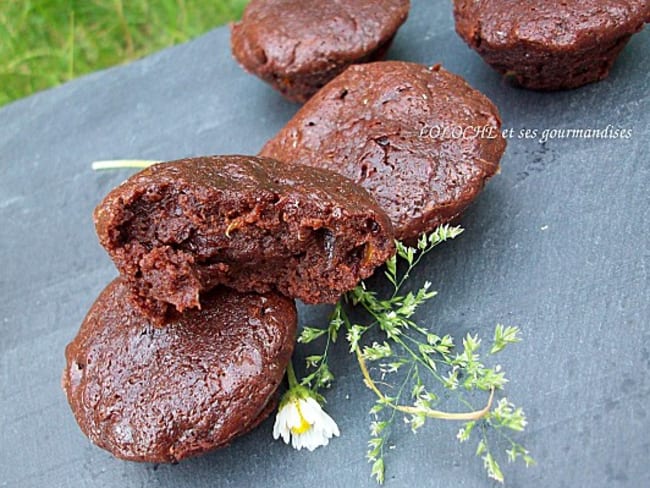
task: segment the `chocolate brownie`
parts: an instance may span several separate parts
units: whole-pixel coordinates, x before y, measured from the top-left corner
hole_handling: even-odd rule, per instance
[[[242,20],[232,26],[231,44],[234,57],[249,72],[258,76],[269,83],[289,99],[299,102],[305,102],[320,88],[351,64],[372,61],[383,57],[400,25],[406,20],[409,9],[409,0],[356,0],[352,2],[333,0],[312,1],[296,0],[252,0],[246,8]]]
[[[95,210],[96,229],[101,243],[152,315],[161,315],[158,305],[162,302],[173,304],[178,311],[199,306],[199,294],[221,283],[242,291],[266,292],[275,289],[288,296],[309,303],[335,302],[343,292],[350,290],[362,279],[367,277],[394,252],[393,232],[390,220],[366,191],[334,172],[249,156],[216,156],[182,160],[155,165],[133,176],[111,192]]]
[[[89,311],[76,337],[66,348],[66,363],[62,383],[75,417],[82,431],[96,444],[122,459],[153,462],[173,462],[225,445],[237,436],[253,428],[272,412],[277,400],[275,393],[293,351],[297,320],[294,301],[277,294],[244,294],[220,287],[202,297],[202,310],[191,310],[160,328],[152,325],[128,299],[129,291],[123,280],[117,279],[105,288]]]
[[[605,78],[619,53],[633,34],[641,30],[650,19],[650,2],[646,0],[576,0],[554,1],[520,0],[516,1],[492,0],[454,0],[457,33],[496,70],[511,77],[520,85],[527,88],[541,90],[570,89]]]
[[[456,218],[478,194],[487,179],[497,171],[506,143],[500,133],[500,119],[497,109],[485,96],[473,89],[461,78],[439,67],[428,68],[419,64],[397,61],[388,61],[352,66],[322,89],[317,95],[304,105],[281,131],[265,145],[260,155],[336,171],[360,184],[373,195],[391,219],[398,239],[410,241],[419,235]]]

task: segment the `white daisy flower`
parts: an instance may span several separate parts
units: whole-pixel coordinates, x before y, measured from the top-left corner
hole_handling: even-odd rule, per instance
[[[273,436],[277,441],[281,436],[286,445],[291,441],[291,445],[298,450],[305,448],[312,451],[318,447],[328,445],[330,439],[334,436],[339,436],[340,432],[336,423],[322,408],[309,389],[299,385],[295,379],[291,366],[288,372],[290,388],[282,398],[273,429]]]

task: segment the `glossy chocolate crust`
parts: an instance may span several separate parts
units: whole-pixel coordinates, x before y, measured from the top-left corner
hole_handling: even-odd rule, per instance
[[[439,67],[428,68],[419,64],[397,61],[387,61],[352,66],[331,82],[301,108],[282,130],[263,147],[261,155],[336,171],[358,183],[373,195],[391,219],[398,239],[410,240],[458,217],[484,186],[484,182],[496,172],[506,144],[500,132],[501,123],[497,109],[484,95],[473,89],[461,78]],[[454,137],[458,127],[487,127],[483,137]]]
[[[336,173],[249,156],[215,156],[182,160],[155,165],[133,176],[111,192],[95,210],[96,229],[100,240],[151,316],[160,315],[160,302],[173,304],[178,311],[199,306],[199,294],[221,284],[243,291],[267,292],[275,289],[288,296],[309,303],[335,302],[343,292],[350,290],[362,279],[367,277],[394,252],[393,231],[389,219],[367,192]]]
[[[457,33],[496,70],[513,78],[522,87],[539,90],[570,89],[605,78],[618,55],[633,34],[641,30],[646,22],[650,22],[650,2],[646,0],[565,0],[561,1],[515,0],[453,0]]]
[[[304,102],[323,86],[351,64],[382,59],[397,31],[407,18],[409,7],[409,0],[361,0],[349,1],[335,0],[315,1],[293,0],[252,0],[246,8],[242,20],[232,26],[231,43],[234,57],[247,71],[260,77],[293,101]]]
[[[122,280],[117,279],[105,288],[89,311],[76,337],[65,349],[66,363],[62,383],[75,417],[82,431],[96,444],[122,459],[152,462],[173,462],[225,445],[235,437],[252,429],[271,413],[276,402],[275,392],[282,379],[293,350],[297,320],[294,301],[277,294],[243,294],[220,287],[204,297],[201,311],[191,310],[162,328],[156,328],[133,307],[128,297],[129,291]]]

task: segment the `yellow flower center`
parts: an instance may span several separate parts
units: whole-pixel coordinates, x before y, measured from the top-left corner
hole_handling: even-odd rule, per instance
[[[290,429],[293,434],[302,434],[306,432],[311,428],[311,424],[306,420],[302,413],[300,406],[300,402],[296,402],[296,408],[299,416],[300,422],[298,426],[292,426]]]

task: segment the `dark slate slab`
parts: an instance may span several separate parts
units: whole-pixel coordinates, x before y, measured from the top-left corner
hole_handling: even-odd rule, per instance
[[[489,334],[496,322],[518,324],[526,339],[501,360],[510,372],[509,397],[527,408],[531,425],[524,439],[540,463],[533,470],[508,466],[509,486],[571,487],[580,486],[650,486],[649,351],[650,338],[648,216],[650,173],[648,169],[650,30],[633,37],[607,80],[574,91],[546,94],[517,90],[507,85],[455,36],[449,4],[414,0],[411,17],[397,37],[389,57],[431,64],[440,62],[490,96],[500,108],[506,127],[539,129],[620,127],[633,130],[629,140],[510,140],[501,175],[494,179],[463,220],[467,234],[428,258],[415,279],[429,279],[441,293],[424,313],[439,329],[459,336],[468,330]],[[211,153],[255,153],[297,110],[256,78],[246,75],[230,58],[227,28],[219,28],[190,43],[167,50],[130,65],[101,72],[7,106],[0,113],[0,487],[271,486],[373,486],[364,457],[371,394],[362,386],[352,357],[342,350],[336,353],[337,386],[328,394],[328,407],[344,434],[327,448],[314,453],[296,452],[271,439],[271,420],[227,449],[173,466],[155,466],[122,462],[90,444],[79,432],[59,386],[64,350],[98,292],[117,273],[95,240],[90,211],[107,191],[124,179],[130,172],[92,173],[92,160],[129,157],[168,159]],[[437,422],[416,436],[398,430],[388,461],[388,486],[490,486],[470,446],[459,446],[453,437],[458,425]],[[303,321],[324,323],[326,308],[302,308]]]

